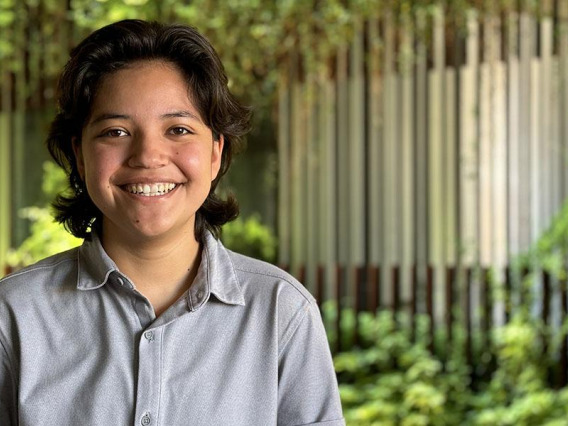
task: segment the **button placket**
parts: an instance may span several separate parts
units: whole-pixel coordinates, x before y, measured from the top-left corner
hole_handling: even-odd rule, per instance
[[[138,380],[136,392],[136,416],[142,426],[150,426],[157,422],[160,395],[159,393],[161,377],[161,339],[163,335],[163,331],[161,327],[155,329],[144,331],[139,338],[139,351]]]

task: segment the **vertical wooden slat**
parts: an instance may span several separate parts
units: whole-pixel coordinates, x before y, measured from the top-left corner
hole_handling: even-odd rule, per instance
[[[296,270],[295,276],[296,276],[298,281],[302,283],[306,281],[306,265],[304,264],[300,264]]]
[[[482,267],[487,267],[492,263],[494,245],[492,241],[493,231],[492,227],[493,223],[493,172],[492,168],[494,136],[492,130],[492,122],[493,106],[491,101],[493,77],[492,61],[494,61],[490,52],[492,47],[491,26],[491,19],[486,16],[483,22],[484,41],[483,46],[484,60],[479,67],[479,146],[478,153],[479,184],[478,188],[479,194],[479,216],[478,220],[479,232],[479,260]]]
[[[1,93],[0,114],[0,278],[10,271],[7,266],[7,254],[11,245],[12,237],[12,178],[11,174],[12,154],[11,144],[12,134],[11,122],[12,106],[12,93],[14,89],[12,84],[11,73],[9,66],[12,58],[7,56],[3,61],[0,61],[0,89]],[[8,43],[13,43],[13,27],[4,28],[3,37],[4,41]]]
[[[441,6],[435,6],[433,12],[433,66],[428,73],[428,168],[428,179],[429,195],[428,200],[429,258],[429,263],[438,266],[443,263],[443,241],[444,233],[443,184],[443,159],[444,99],[444,66],[445,54],[444,31],[444,20]]]
[[[466,41],[466,63],[460,70],[460,97],[461,101],[460,116],[460,144],[459,148],[460,162],[459,190],[460,196],[460,239],[462,243],[462,264],[471,266],[477,262],[478,254],[478,164],[478,135],[476,126],[477,108],[477,83],[479,40],[479,32],[476,13],[472,11],[468,15],[468,35]]]
[[[551,96],[551,155],[551,177],[552,181],[551,188],[551,207],[553,216],[557,214],[561,209],[564,201],[565,200],[562,181],[566,162],[564,160],[563,143],[561,131],[564,120],[564,112],[561,101],[562,93],[562,81],[560,61],[560,56],[555,56],[552,60],[552,68],[550,76],[552,81]]]
[[[25,207],[24,203],[26,177],[27,177],[25,149],[27,141],[25,120],[26,114],[26,98],[29,81],[28,65],[26,60],[28,56],[29,50],[26,27],[27,23],[27,19],[15,20],[15,37],[14,42],[15,46],[15,61],[22,71],[13,73],[14,79],[13,89],[15,94],[15,103],[12,116],[13,130],[13,141],[18,143],[12,143],[12,161],[11,165],[12,175],[12,198],[11,202],[12,210],[12,219],[18,218],[18,212],[20,208]],[[27,222],[14,220],[11,225],[13,235],[12,240],[12,244],[19,245],[23,240],[26,234],[27,228]],[[17,13],[27,15],[27,5],[21,2],[16,5]]]
[[[413,265],[412,269],[411,282],[411,286],[412,290],[411,294],[411,338],[413,342],[416,341],[416,330],[417,326],[416,317],[418,312],[417,310],[418,302],[417,304],[418,292],[418,276],[417,265]]]
[[[492,216],[492,231],[491,240],[494,247],[492,261],[496,282],[502,282],[505,267],[507,263],[508,254],[507,245],[508,238],[507,233],[508,214],[507,193],[507,168],[508,164],[507,139],[507,126],[502,125],[507,121],[507,99],[506,66],[502,59],[503,55],[501,38],[502,32],[501,27],[502,23],[500,18],[496,16],[492,19],[491,38],[497,41],[492,44],[491,55],[491,68],[493,76],[492,92],[490,97],[492,114],[491,118],[492,152],[492,199],[491,204],[493,209]],[[493,304],[493,316],[498,325],[504,324],[504,305],[502,301],[496,300]]]
[[[334,85],[327,69],[320,79],[320,92],[321,99],[319,107],[319,149],[320,172],[319,185],[319,230],[318,234],[319,242],[320,263],[326,267],[326,276],[331,278],[327,280],[326,296],[335,300],[337,297],[332,277],[335,277],[334,268],[336,257],[337,238],[336,227],[337,218],[336,213],[337,209],[335,176],[336,176],[336,148],[337,142],[335,128],[335,94]]]
[[[451,351],[453,336],[453,330],[454,317],[453,312],[454,306],[453,293],[454,289],[455,267],[449,266],[445,268],[445,327],[447,343],[447,351],[448,357]]]
[[[353,346],[360,346],[360,326],[359,315],[362,310],[362,301],[361,297],[362,285],[360,272],[360,268],[354,265],[350,265],[349,270],[350,280],[352,284],[354,296],[354,307],[355,321],[353,334],[354,338]]]
[[[367,276],[368,287],[367,288],[367,309],[371,312],[375,314],[379,306],[379,298],[378,300],[379,292],[379,279],[380,273],[378,267],[374,265],[368,265]]]
[[[350,263],[355,266],[361,266],[365,261],[365,202],[364,198],[366,174],[365,165],[365,115],[364,110],[365,88],[364,83],[363,26],[360,19],[356,19],[353,39],[350,52],[349,99],[349,153],[348,157],[349,175],[349,194],[348,198],[349,212],[349,255]]]
[[[384,31],[383,37],[384,41],[384,96],[383,100],[384,124],[383,155],[381,164],[382,174],[382,202],[383,212],[382,235],[383,247],[381,251],[382,255],[382,282],[386,283],[390,282],[389,271],[398,258],[398,242],[399,234],[397,213],[398,197],[396,189],[398,169],[397,154],[399,142],[397,136],[397,129],[399,122],[397,105],[397,77],[395,73],[395,34],[394,17],[392,11],[386,10],[383,23]],[[392,286],[386,285],[381,288],[383,292],[381,298],[387,304],[392,304]]]
[[[290,108],[290,87],[288,77],[281,76],[279,80],[278,107],[278,175],[279,182],[278,187],[278,235],[279,239],[278,250],[278,262],[282,265],[290,265],[290,250],[291,234],[290,223],[291,219],[290,168],[290,133],[291,121],[290,117],[291,113]]]
[[[8,249],[10,248],[12,235],[11,228],[12,217],[11,204],[11,185],[12,181],[10,172],[11,168],[11,128],[10,124],[11,118],[11,79],[7,70],[2,66],[0,87],[2,91],[2,105],[0,105],[0,269],[0,275],[4,275],[6,266]]]
[[[568,2],[563,1],[558,3],[558,16],[559,60],[559,96],[559,110],[561,115],[559,119],[560,123],[559,136],[562,142],[560,147],[561,153],[560,157],[562,162],[561,192],[563,201],[568,197],[568,167],[565,166],[568,161],[568,120],[566,120],[566,111],[568,111]]]
[[[551,17],[546,15],[541,18],[539,25],[540,29],[540,56],[539,60],[540,66],[540,76],[537,89],[540,93],[539,115],[539,126],[538,147],[540,151],[540,157],[539,196],[540,218],[539,236],[549,224],[553,213],[552,203],[553,197],[552,155],[553,155],[551,139],[552,135],[552,110],[551,106],[552,98],[552,67],[553,25]]]
[[[323,303],[326,299],[325,288],[325,282],[326,274],[325,276],[326,269],[321,265],[317,266],[316,274],[315,297],[321,312],[321,307]]]
[[[315,77],[312,71],[306,77],[305,85],[306,89],[305,109],[306,113],[304,117],[306,129],[304,142],[306,160],[304,165],[306,178],[304,182],[305,194],[304,198],[305,210],[305,230],[304,237],[306,249],[304,260],[306,267],[306,277],[303,283],[311,292],[315,290],[314,285],[319,256],[317,240],[318,232],[318,220],[319,214],[317,198],[319,183],[319,158],[315,141],[318,140],[316,120],[317,114]],[[308,144],[307,141],[313,141]]]
[[[519,144],[518,158],[519,182],[519,219],[518,248],[520,252],[528,249],[531,243],[533,234],[532,227],[533,202],[531,198],[531,177],[535,172],[531,158],[531,131],[532,127],[531,112],[532,103],[531,94],[531,58],[533,50],[533,23],[531,17],[524,11],[520,16],[520,41],[519,50],[520,54],[519,71]]]
[[[42,1],[38,1],[36,5],[31,6],[28,12],[28,21],[27,32],[29,55],[28,61],[29,75],[28,87],[30,104],[31,108],[35,111],[39,109],[41,101],[40,100],[41,94],[39,90],[39,82],[41,77],[40,72],[40,65],[42,52],[41,48],[40,33],[41,29],[40,24],[40,17],[39,15]]]
[[[443,225],[445,239],[443,244],[444,250],[443,258],[446,265],[456,265],[458,258],[458,234],[457,230],[458,224],[458,173],[457,173],[459,161],[457,151],[457,130],[458,126],[457,122],[458,118],[457,114],[458,108],[456,100],[457,88],[457,76],[454,68],[446,68],[444,77],[445,79],[445,129],[444,138],[445,142],[444,151],[443,203],[445,211],[444,214],[445,220]]]
[[[401,280],[400,297],[405,304],[412,299],[412,267],[414,263],[415,237],[414,219],[415,215],[414,200],[414,126],[414,102],[413,98],[414,84],[413,63],[408,57],[407,52],[412,51],[414,40],[414,34],[412,28],[411,18],[408,14],[401,16],[402,22],[400,32],[401,43],[399,55],[400,71],[400,95],[401,99],[400,138],[401,161],[400,170],[400,192],[399,201],[401,205],[400,224],[400,256],[399,263],[401,267],[400,276]]]
[[[303,84],[300,80],[299,71],[298,55],[294,55],[295,62],[292,65],[293,69],[290,86],[291,88],[291,124],[290,160],[291,172],[290,178],[291,190],[291,196],[290,200],[291,206],[291,231],[292,239],[290,255],[290,265],[292,273],[295,275],[300,267],[305,261],[305,208],[304,187],[305,177],[304,173],[305,169],[304,165],[305,161],[305,131],[304,110],[305,105],[304,100],[305,92]]]
[[[351,296],[349,277],[348,272],[351,258],[349,250],[350,248],[349,193],[350,178],[349,157],[350,150],[349,145],[342,142],[349,140],[349,91],[348,68],[349,53],[347,46],[341,46],[338,50],[336,67],[337,89],[337,108],[336,112],[337,134],[337,174],[336,178],[337,198],[337,242],[338,260],[341,272],[341,282],[336,285],[342,292],[337,294],[343,306],[353,308],[353,299],[345,300],[345,294]]]
[[[380,69],[379,30],[379,23],[378,18],[374,17],[369,20],[367,28],[368,60],[368,99],[368,125],[367,129],[368,151],[368,207],[369,224],[368,241],[369,252],[368,259],[371,264],[378,265],[381,259],[382,234],[381,224],[382,220],[381,189],[382,183],[381,168],[376,165],[381,164],[383,139],[382,136],[382,90]]]
[[[434,353],[435,345],[435,323],[434,319],[435,315],[434,296],[433,292],[434,290],[434,282],[435,278],[434,269],[432,266],[428,265],[427,269],[426,292],[426,311],[428,316],[430,320],[429,333],[429,350]]]
[[[504,312],[504,317],[505,323],[508,323],[511,317],[512,312],[513,308],[512,303],[512,282],[513,276],[512,278],[513,270],[509,265],[505,270],[504,280],[504,291],[505,289],[504,298],[504,303],[505,307]]]
[[[46,64],[49,59],[46,44],[46,32],[45,26],[38,25],[38,49],[39,53],[38,64],[38,84],[37,88],[39,96],[39,108],[41,112],[46,109],[46,99],[47,95],[46,91],[47,87],[48,76]],[[40,21],[46,14],[45,0],[40,0],[38,7],[38,20]]]
[[[509,265],[526,244],[522,235],[526,227],[524,223],[527,206],[523,204],[526,200],[525,180],[529,170],[524,167],[525,155],[523,149],[523,139],[525,135],[521,135],[521,101],[522,95],[520,53],[520,17],[518,13],[512,12],[508,15],[507,28],[507,50],[506,54],[507,66],[507,143],[508,159],[507,182],[508,195],[507,199],[508,211],[507,239],[508,243],[507,257]],[[506,285],[508,289],[508,305],[506,309],[506,322],[510,317],[516,305],[520,304],[521,292],[512,293],[513,289],[519,290],[520,284],[518,278],[519,272],[509,267],[506,277]]]
[[[492,287],[490,281],[490,268],[481,268],[481,286],[480,284],[481,291],[480,300],[481,298],[482,316],[481,327],[483,335],[483,345],[484,351],[489,352],[491,343],[490,334],[492,327]]]
[[[427,149],[428,155],[427,173],[428,179],[428,262],[435,271],[433,286],[433,296],[437,309],[441,310],[445,306],[444,302],[443,267],[445,261],[443,257],[445,249],[443,245],[445,238],[446,227],[444,185],[445,164],[444,159],[444,132],[445,124],[444,105],[445,95],[444,91],[445,85],[445,78],[444,73],[445,65],[444,17],[442,7],[438,5],[433,8],[433,21],[432,25],[433,37],[433,67],[428,73],[428,145]],[[432,321],[437,322],[438,315],[433,316]]]
[[[343,348],[342,341],[342,323],[343,305],[342,301],[343,285],[343,271],[341,266],[337,265],[335,272],[335,278],[336,288],[335,293],[337,294],[336,305],[336,323],[335,325],[337,338],[335,351],[340,353]]]
[[[348,165],[349,151],[349,144],[344,142],[349,140],[348,84],[347,75],[347,48],[344,46],[338,49],[336,69],[337,99],[336,123],[337,127],[337,173],[335,182],[337,191],[337,239],[338,261],[343,265],[348,264],[350,258],[349,249],[350,233],[349,212],[349,169]]]
[[[464,305],[463,311],[464,315],[466,338],[466,359],[467,365],[473,365],[473,358],[472,335],[473,330],[472,323],[472,305],[471,301],[472,285],[472,268],[467,268],[465,272]]]
[[[426,267],[428,259],[428,185],[426,161],[427,157],[427,131],[428,127],[427,118],[427,50],[423,36],[426,26],[426,18],[423,12],[417,12],[415,17],[416,35],[415,59],[416,63],[415,70],[415,142],[414,151],[415,157],[414,187],[415,235],[414,254],[416,266],[415,272],[416,286],[415,303],[417,312],[424,312],[426,308],[424,295],[420,293],[420,284],[422,284],[422,292],[427,281]]]
[[[392,298],[392,309],[394,314],[398,314],[400,311],[400,266],[396,265],[392,267],[391,273],[392,293],[393,297]]]
[[[529,94],[529,101],[531,106],[530,115],[530,135],[528,150],[529,154],[530,172],[530,177],[529,188],[531,199],[529,210],[530,212],[530,243],[535,244],[538,240],[544,228],[545,219],[543,215],[543,206],[541,206],[541,198],[544,172],[543,167],[544,152],[541,146],[544,142],[540,140],[542,131],[541,112],[543,99],[540,90],[540,83],[542,72],[542,64],[539,58],[531,54],[528,64],[530,72],[529,83],[530,87]],[[542,276],[540,273],[535,276],[531,289],[533,301],[533,312],[536,314],[541,308],[543,301],[543,287]],[[532,49],[536,49],[537,38],[534,29],[531,34],[535,39],[530,41],[533,44]]]
[[[557,37],[560,38],[560,27],[555,28],[553,17],[549,18],[550,23],[550,53],[549,66],[547,72],[547,77],[549,88],[549,106],[550,110],[548,119],[549,123],[549,146],[548,157],[549,165],[548,178],[550,182],[549,194],[550,198],[548,201],[549,208],[548,219],[547,223],[550,224],[550,220],[560,211],[563,202],[562,181],[563,170],[566,164],[563,158],[561,134],[561,124],[564,120],[563,111],[561,108],[562,78],[560,74],[560,61],[559,50],[555,41],[554,31],[558,34]]]
[[[521,226],[521,212],[523,207],[521,203],[521,186],[520,139],[520,70],[518,49],[519,23],[519,15],[513,12],[508,15],[507,28],[507,50],[506,54],[507,62],[507,132],[508,166],[507,174],[508,184],[508,196],[507,200],[508,208],[508,257],[509,263],[521,248],[520,230]]]

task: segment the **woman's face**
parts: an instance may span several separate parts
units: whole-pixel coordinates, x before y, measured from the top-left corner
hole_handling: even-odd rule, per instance
[[[188,86],[179,70],[172,64],[156,61],[145,61],[135,63],[104,78],[95,96],[89,120],[83,128],[81,142],[74,145],[79,172],[94,203],[103,214],[103,241],[119,237],[122,242],[139,242],[153,238],[194,238],[195,214],[203,203],[220,168],[223,145],[223,137],[214,142],[211,129],[206,126],[191,100]]]

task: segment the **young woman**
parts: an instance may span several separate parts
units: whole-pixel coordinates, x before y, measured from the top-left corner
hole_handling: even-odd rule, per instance
[[[81,247],[46,259],[0,281],[0,425],[305,425],[310,424],[343,425],[336,380],[322,322],[314,299],[296,280],[273,266],[226,250],[218,239],[221,226],[239,213],[234,199],[223,200],[214,194],[216,186],[229,167],[233,151],[248,128],[249,114],[230,94],[222,64],[210,43],[193,28],[132,20],[115,23],[93,33],[73,51],[59,83],[59,109],[47,141],[52,156],[67,171],[73,194],[56,200],[57,218],[75,235],[86,239]]]

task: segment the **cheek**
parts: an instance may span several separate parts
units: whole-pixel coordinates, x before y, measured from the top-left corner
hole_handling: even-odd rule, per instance
[[[196,180],[203,176],[206,172],[206,162],[203,157],[197,157],[193,156],[188,158],[184,161],[187,174],[191,176],[195,180]]]
[[[103,150],[92,150],[89,152],[85,153],[84,159],[85,175],[85,179],[91,183],[91,185],[97,182],[105,182],[117,168],[117,156]],[[108,186],[108,182],[104,184]]]
[[[191,149],[184,152],[180,152],[177,158],[187,174],[192,176],[195,179],[206,176],[211,166],[211,154],[204,149]]]

